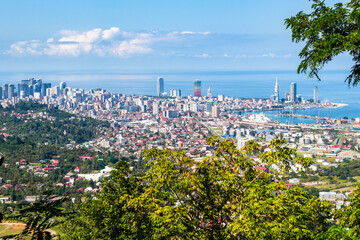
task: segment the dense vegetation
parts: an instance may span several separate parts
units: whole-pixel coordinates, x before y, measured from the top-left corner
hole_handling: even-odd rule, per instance
[[[68,172],[73,172],[76,167],[80,168],[82,173],[90,173],[97,170],[103,169],[106,165],[115,163],[119,160],[119,156],[114,153],[107,153],[106,155],[84,148],[75,148],[76,145],[84,141],[93,140],[101,134],[96,131],[103,128],[107,130],[108,123],[88,118],[78,118],[71,114],[55,109],[48,109],[46,105],[33,102],[20,102],[14,106],[0,110],[0,120],[1,132],[7,134],[0,134],[0,152],[6,159],[5,163],[0,167],[2,184],[10,184],[13,186],[8,188],[0,187],[0,196],[8,196],[12,201],[21,202],[26,196],[33,195],[37,195],[46,190],[52,190],[55,195],[68,195],[79,198],[82,193],[76,190],[80,188],[85,188],[88,186],[95,187],[95,183],[82,180],[75,181],[72,187],[66,186],[66,181],[64,177]],[[2,211],[9,212],[8,207],[18,207],[11,204],[6,204],[1,207]],[[90,155],[91,159],[81,159],[78,155]],[[26,165],[20,165],[20,160],[26,160]],[[58,167],[53,166],[54,160],[58,160]],[[31,170],[30,167],[36,167],[41,170]],[[56,186],[56,184],[64,184],[64,186]],[[65,146],[70,143],[71,141],[72,146]],[[48,171],[42,170],[48,168]]]
[[[359,190],[354,194],[352,205],[343,211],[331,212],[331,206],[298,187],[288,188],[283,183],[274,181],[272,174],[257,168],[249,156],[258,151],[258,145],[253,142],[246,147],[245,153],[236,149],[233,142],[214,139],[208,139],[208,143],[213,149],[213,156],[197,161],[188,157],[182,152],[152,149],[146,153],[146,157],[148,170],[143,174],[132,174],[125,162],[118,162],[110,180],[103,183],[103,189],[94,199],[90,199],[77,207],[79,215],[66,222],[63,229],[66,239],[355,239],[360,237],[359,220]],[[263,166],[268,166],[275,162],[281,165],[284,172],[289,171],[289,160],[301,163],[306,167],[311,162],[302,158],[292,159],[295,150],[281,147],[283,141],[275,140],[270,147],[272,151],[259,155]],[[340,224],[333,224],[332,218],[337,219]]]
[[[15,106],[3,109],[0,109],[0,124],[1,132],[20,137],[21,139],[28,138],[35,143],[44,143],[61,145],[68,144],[72,141],[76,143],[82,143],[93,139],[97,134],[96,130],[102,127],[109,127],[109,122],[100,121],[90,118],[80,118],[76,116],[54,108],[49,108],[45,105],[33,102],[23,102],[23,101],[16,104]]]

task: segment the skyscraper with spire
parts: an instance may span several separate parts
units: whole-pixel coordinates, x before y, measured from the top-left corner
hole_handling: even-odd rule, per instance
[[[278,80],[276,76],[275,92],[274,96],[275,94],[275,102],[279,102],[279,95]]]
[[[211,90],[209,86],[207,93],[207,97],[209,98],[212,98]]]

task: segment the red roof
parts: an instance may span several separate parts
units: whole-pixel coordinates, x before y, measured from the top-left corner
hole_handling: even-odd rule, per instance
[[[2,134],[5,138],[9,137],[9,135],[5,133],[1,133],[1,136]]]
[[[257,166],[253,168],[261,171],[266,171],[267,169],[267,168],[259,166]]]

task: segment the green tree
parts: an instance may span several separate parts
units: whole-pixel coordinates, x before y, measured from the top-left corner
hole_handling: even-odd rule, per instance
[[[3,163],[4,161],[4,158],[2,154],[0,154],[0,167]],[[0,223],[3,219],[3,215],[4,214],[0,213]]]
[[[68,239],[313,239],[319,234],[326,231],[330,226],[329,220],[331,216],[329,206],[300,188],[288,188],[282,183],[273,181],[273,176],[266,169],[271,165],[277,162],[283,172],[290,171],[290,161],[297,162],[308,168],[312,161],[302,158],[292,158],[295,150],[283,146],[284,140],[275,140],[271,142],[270,152],[258,154],[259,145],[254,142],[250,142],[243,151],[237,150],[233,141],[222,141],[217,138],[210,138],[207,143],[213,148],[213,156],[204,158],[200,161],[190,158],[183,152],[153,149],[144,153],[148,169],[143,176],[135,176],[130,173],[124,163],[120,162],[115,165],[117,170],[112,172],[112,176],[104,185],[103,191],[94,198],[78,206],[79,216],[68,222],[64,228]],[[255,154],[260,156],[261,164],[265,168],[257,168],[250,156]]]
[[[67,212],[60,206],[69,199],[65,198],[66,197],[57,199],[48,193],[36,201],[32,204],[28,205],[23,205],[19,206],[22,207],[16,215],[6,217],[7,220],[12,220],[24,222],[26,225],[24,230],[20,234],[8,236],[2,237],[6,239],[12,238],[10,239],[23,239],[23,237],[30,236],[32,240],[47,240],[54,239],[49,229],[60,224],[63,220],[61,218],[72,216],[73,212]]]
[[[340,216],[339,218],[341,222],[342,225],[350,229],[347,231],[347,235],[351,237],[353,238],[351,239],[360,239],[360,185],[358,185],[357,189],[352,193],[349,200],[351,201],[350,206],[346,207],[344,211],[340,212]]]
[[[151,221],[149,218],[149,214],[145,207],[138,204],[139,198],[144,192],[145,185],[141,184],[141,179],[130,174],[128,166],[124,161],[120,160],[115,166],[116,171],[112,171],[112,176],[108,181],[103,183],[101,193],[97,195],[95,199],[89,199],[83,203],[79,204],[77,209],[80,215],[78,217],[72,218],[64,224],[62,231],[66,234],[65,239],[145,239],[147,235],[151,236]]]
[[[338,3],[331,7],[326,5],[324,0],[310,0],[313,2],[312,7],[313,11],[308,14],[301,11],[296,15],[285,20],[286,28],[291,28],[292,32],[292,41],[297,43],[300,42],[305,42],[305,45],[299,55],[302,60],[298,67],[298,73],[306,73],[309,69],[308,76],[311,77],[315,76],[320,80],[318,74],[321,69],[336,56],[343,53],[349,53],[353,58],[354,64],[349,75],[345,81],[350,85],[356,86],[360,79],[360,2],[357,0],[352,0],[345,4]]]

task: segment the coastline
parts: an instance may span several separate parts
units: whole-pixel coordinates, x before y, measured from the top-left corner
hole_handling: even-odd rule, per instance
[[[332,108],[339,108],[343,107],[348,106],[348,104],[342,103],[330,103],[335,106],[331,107]]]

